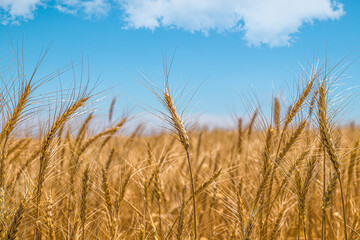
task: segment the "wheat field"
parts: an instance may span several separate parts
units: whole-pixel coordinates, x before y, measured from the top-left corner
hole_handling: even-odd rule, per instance
[[[265,116],[257,105],[251,114],[237,119],[237,128],[230,130],[209,130],[196,128],[188,130],[177,107],[165,75],[165,88],[154,89],[149,82],[144,82],[163,106],[161,117],[170,125],[172,130],[150,135],[142,134],[140,124],[131,134],[122,134],[132,116],[126,116],[112,121],[107,128],[97,132],[92,131],[95,114],[84,110],[92,98],[88,91],[73,92],[66,102],[51,111],[39,137],[24,136],[24,121],[37,112],[29,110],[34,102],[32,94],[40,83],[22,74],[3,83],[1,96],[2,126],[0,137],[1,151],[0,174],[0,239],[211,239],[360,239],[359,227],[360,194],[359,129],[354,125],[345,126],[335,119],[340,109],[333,108],[332,88],[337,79],[332,72],[333,68],[312,68],[306,78],[302,78],[292,103],[286,106],[279,98],[274,98],[271,108],[271,116]],[[79,115],[83,116],[78,128],[71,123]],[[113,117],[114,101],[109,109],[109,119]]]

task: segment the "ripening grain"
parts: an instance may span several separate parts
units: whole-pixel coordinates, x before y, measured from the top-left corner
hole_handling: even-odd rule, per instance
[[[22,82],[10,101],[6,97],[0,101],[3,113],[0,137],[1,150],[0,169],[0,239],[221,239],[360,239],[360,165],[358,152],[360,132],[357,127],[335,124],[333,118],[336,113],[331,110],[331,78],[329,74],[312,69],[309,79],[305,79],[290,107],[283,105],[278,97],[273,100],[273,106],[265,106],[273,111],[271,116],[265,116],[257,106],[251,116],[243,116],[236,120],[236,129],[229,130],[188,129],[181,115],[166,78],[165,89],[150,89],[164,106],[164,118],[174,131],[142,136],[143,125],[138,126],[130,135],[122,134],[132,120],[130,115],[115,120],[115,98],[111,103],[107,128],[94,133],[96,113],[86,111],[86,105],[92,101],[91,94],[84,92],[71,95],[66,104],[59,107],[50,114],[40,136],[24,136],[20,130],[21,120],[36,112],[27,111],[33,102],[31,97],[37,83],[32,80]],[[78,115],[83,115],[79,124],[72,124]]]

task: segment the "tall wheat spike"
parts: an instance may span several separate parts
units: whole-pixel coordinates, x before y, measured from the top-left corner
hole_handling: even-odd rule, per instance
[[[319,95],[318,108],[319,110],[318,117],[321,139],[331,161],[332,165],[335,170],[340,186],[342,202],[344,227],[344,236],[346,240],[347,240],[347,228],[346,219],[345,204],[342,183],[341,178],[341,174],[340,165],[336,149],[330,135],[330,131],[327,118],[326,94],[325,85],[325,81],[319,86]]]
[[[32,83],[30,80],[26,86],[25,86],[16,106],[15,107],[8,121],[7,121],[0,134],[0,144],[2,148],[1,152],[0,169],[0,188],[4,188],[5,161],[6,155],[9,153],[6,153],[6,147],[10,134],[13,130],[21,115],[28,102],[28,99],[32,91]]]
[[[46,174],[47,169],[50,161],[50,146],[54,138],[56,133],[60,128],[77,110],[81,108],[88,99],[88,97],[83,97],[65,110],[62,115],[59,116],[48,131],[46,136],[42,143],[40,150],[40,158],[39,160],[40,164],[36,187],[34,190],[34,195],[36,206],[36,220],[38,220],[40,216],[40,210],[39,206],[41,198],[43,191],[43,185],[45,180]],[[36,235],[38,240],[40,238],[40,233],[37,227]]]
[[[110,154],[106,163],[106,164],[102,170],[102,189],[104,193],[105,204],[106,206],[109,220],[110,238],[111,240],[115,239],[116,233],[116,224],[117,226],[116,220],[114,217],[113,206],[113,202],[111,198],[111,194],[110,189],[108,178],[108,173],[110,166],[111,163],[113,159],[115,150],[113,149]]]
[[[178,114],[177,113],[175,105],[170,95],[169,89],[166,89],[165,94],[164,92],[164,97],[167,108],[168,111],[171,117],[172,122],[181,143],[186,153],[190,175],[191,187],[192,191],[193,205],[193,211],[194,233],[194,238],[197,239],[197,230],[196,209],[196,205],[194,181],[193,176],[189,149],[190,145],[188,136],[182,121]]]

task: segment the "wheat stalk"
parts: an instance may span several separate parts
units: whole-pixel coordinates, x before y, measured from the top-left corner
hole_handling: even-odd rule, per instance
[[[318,115],[319,127],[320,131],[321,139],[326,150],[337,175],[340,187],[341,193],[343,211],[344,231],[345,239],[347,240],[347,228],[346,219],[345,204],[342,184],[341,177],[340,165],[338,157],[335,146],[332,140],[330,135],[330,131],[327,118],[326,93],[325,88],[325,81],[319,86],[319,97],[318,108],[319,110]]]
[[[82,182],[82,187],[80,205],[80,215],[82,234],[82,239],[84,240],[85,238],[85,226],[87,218],[87,210],[88,196],[90,189],[89,183],[90,173],[90,168],[89,163],[85,168],[83,175]]]
[[[171,119],[174,127],[177,132],[177,135],[182,145],[185,150],[188,163],[188,169],[189,167],[191,185],[193,202],[193,211],[194,233],[194,238],[197,239],[197,232],[196,207],[196,203],[195,196],[196,196],[194,188],[194,183],[191,164],[190,158],[190,154],[189,149],[190,145],[188,136],[182,121],[178,114],[177,113],[176,108],[168,90],[164,93],[164,97],[168,112],[170,113]]]

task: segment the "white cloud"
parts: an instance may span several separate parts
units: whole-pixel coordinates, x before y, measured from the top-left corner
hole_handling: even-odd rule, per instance
[[[82,0],[60,0],[56,6],[57,9],[62,12],[74,15],[80,15],[84,16],[88,18],[99,18],[107,15],[107,14],[111,7],[110,3],[109,3],[105,0],[86,0],[88,1]]]
[[[244,31],[245,38],[250,45],[255,45],[266,44],[272,46],[281,46],[290,44],[292,38],[292,34],[298,32],[300,27],[305,23],[311,23],[315,20],[333,20],[338,19],[345,14],[342,4],[331,0],[195,0],[119,0],[126,15],[127,28],[147,28],[153,30],[160,27],[174,27],[183,29],[192,32],[200,31],[206,34],[211,30],[221,31]]]
[[[245,40],[251,45],[257,46],[263,44],[271,46],[280,46],[289,45],[293,40],[295,35],[304,24],[310,24],[315,20],[325,21],[338,19],[345,14],[343,7],[337,0],[0,0],[0,24],[17,23],[33,19],[35,11],[40,7],[54,7],[62,12],[87,18],[99,18],[107,15],[110,9],[117,4],[121,5],[122,14],[127,28],[145,28],[153,30],[157,28],[178,28],[192,32],[202,32],[207,34],[211,31],[223,32],[228,31],[240,31],[244,33]]]
[[[106,16],[111,7],[110,0],[0,0],[0,24],[6,25],[10,23],[17,24],[21,22],[33,19],[36,11],[39,7],[55,6],[59,11],[69,14],[78,15],[83,16],[87,18],[97,18],[101,17]]]
[[[33,19],[34,15],[34,11],[40,6],[44,6],[45,1],[47,0],[0,0],[0,22],[5,25],[9,23],[10,22],[17,23],[20,21],[26,21],[30,19]]]
[[[139,28],[144,27],[152,29],[162,26],[175,26],[192,32],[197,31],[201,31],[206,32],[212,29],[228,29],[233,27],[237,24],[239,17],[233,9],[229,8],[229,4],[232,0],[180,0],[157,0],[153,1],[143,0],[127,0],[123,3],[123,7],[127,15],[126,20],[130,27]]]

